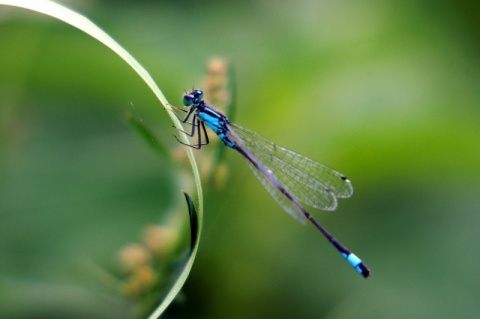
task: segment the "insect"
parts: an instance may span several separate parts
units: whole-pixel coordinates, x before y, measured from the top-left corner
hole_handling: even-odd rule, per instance
[[[191,125],[191,131],[182,131],[191,137],[197,136],[197,144],[187,144],[177,139],[180,143],[199,150],[209,142],[206,126],[218,135],[226,146],[239,152],[246,160],[253,172],[270,194],[286,212],[302,223],[310,221],[340,253],[355,270],[365,278],[369,277],[370,271],[364,263],[326,230],[300,203],[324,210],[334,210],[337,206],[337,198],[349,198],[353,193],[353,188],[349,179],[340,173],[320,163],[282,147],[264,138],[250,130],[230,122],[227,117],[203,101],[203,92],[198,89],[194,89],[183,96],[183,105],[189,109],[178,108],[186,114],[183,119],[179,118],[183,123]]]

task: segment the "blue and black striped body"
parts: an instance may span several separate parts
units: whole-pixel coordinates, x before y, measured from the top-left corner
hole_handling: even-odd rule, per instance
[[[225,144],[227,146],[233,149],[236,143],[229,138],[227,124],[229,124],[229,121],[227,117],[210,107],[204,103],[200,103],[202,104],[197,107],[197,116],[199,121],[204,123],[208,127],[217,134],[217,135]]]
[[[203,101],[203,91],[195,89],[183,96],[183,104],[190,108],[182,121],[192,125],[191,132],[184,132],[191,137],[197,134],[198,144],[185,144],[191,147],[199,149],[209,143],[205,125],[218,135],[226,146],[236,150],[246,158],[251,169],[266,189],[285,211],[301,222],[310,221],[330,242],[356,271],[366,278],[370,275],[370,271],[357,256],[350,251],[335,238],[305,210],[300,201],[314,207],[326,210],[334,210],[337,205],[337,198],[349,198],[353,193],[353,189],[349,180],[341,174],[319,163],[275,144],[247,129],[229,122],[228,118]],[[187,122],[193,114],[192,123]],[[203,135],[206,141],[201,141]]]

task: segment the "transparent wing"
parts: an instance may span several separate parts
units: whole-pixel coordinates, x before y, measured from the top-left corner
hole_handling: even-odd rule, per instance
[[[353,188],[351,182],[342,174],[322,164],[280,146],[243,127],[234,124],[230,124],[234,131],[233,136],[240,140],[240,145],[244,145],[253,156],[263,163],[267,170],[272,171],[279,183],[285,187],[297,200],[313,207],[324,210],[334,210],[337,205],[336,198],[349,198],[353,193]],[[255,168],[254,166],[253,169],[259,179],[264,183]],[[275,196],[269,188],[263,184],[275,199]]]
[[[275,179],[275,175],[267,170],[266,172],[262,167],[259,171],[251,162],[247,160],[249,166],[255,175],[260,181],[264,187],[283,209],[295,219],[303,224],[306,222],[306,218],[296,205],[287,197],[280,190],[277,186],[278,184]]]

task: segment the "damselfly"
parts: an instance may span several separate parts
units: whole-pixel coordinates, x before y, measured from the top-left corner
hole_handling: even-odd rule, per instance
[[[228,118],[204,102],[202,90],[195,89],[183,96],[183,103],[188,109],[179,109],[187,114],[181,122],[191,125],[191,131],[182,131],[191,137],[197,134],[197,144],[186,144],[177,139],[182,144],[198,149],[210,142],[205,126],[214,131],[225,145],[237,151],[244,156],[251,169],[263,185],[284,210],[300,222],[305,223],[307,219],[323,234],[357,272],[366,278],[370,275],[370,271],[357,256],[350,251],[329,233],[300,203],[301,202],[318,209],[327,210],[334,210],[337,206],[337,198],[349,198],[353,193],[353,188],[348,178],[324,165],[280,146],[241,126],[231,123]]]

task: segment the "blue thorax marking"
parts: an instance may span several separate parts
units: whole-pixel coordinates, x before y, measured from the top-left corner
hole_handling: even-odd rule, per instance
[[[232,148],[236,145],[235,142],[230,139],[228,135],[228,128],[226,124],[229,123],[228,118],[220,113],[209,106],[208,106],[203,100],[196,104],[196,113],[199,120],[216,133],[219,138],[223,141],[226,146]]]
[[[217,112],[209,108],[206,107],[202,110],[198,109],[197,113],[199,120],[203,122],[211,129],[217,134],[225,130],[225,124],[223,120],[222,122],[222,116]]]

